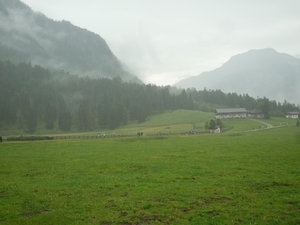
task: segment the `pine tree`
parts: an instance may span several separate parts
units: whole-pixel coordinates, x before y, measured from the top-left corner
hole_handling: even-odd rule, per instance
[[[109,126],[109,125],[108,120],[109,122],[109,117],[110,109],[109,111],[110,105],[111,104],[99,104],[98,107],[98,123],[99,127],[106,128]]]
[[[45,124],[45,128],[51,130],[54,128],[54,124],[56,117],[56,111],[54,107],[49,103],[46,104],[46,105],[44,117]]]
[[[258,105],[258,109],[261,110],[267,120],[268,119],[270,118],[269,103],[269,99],[268,99],[264,97],[263,99],[259,99],[258,102],[259,102]]]
[[[78,109],[77,121],[78,129],[81,131],[85,131],[89,130],[89,122],[88,107],[85,103],[81,103]]]
[[[28,133],[32,133],[31,134],[35,132],[36,131],[37,123],[37,116],[35,110],[32,108],[30,108],[30,110],[27,115],[27,129]]]
[[[58,117],[58,121],[59,129],[63,131],[65,131],[65,132],[70,130],[72,126],[72,119],[70,111],[66,109],[61,109],[59,112]]]

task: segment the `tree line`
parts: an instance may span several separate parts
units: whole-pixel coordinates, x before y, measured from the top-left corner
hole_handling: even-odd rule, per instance
[[[171,94],[167,87],[161,87],[154,85],[142,85],[134,83],[125,83],[118,77],[111,79],[92,79],[88,77],[79,77],[63,71],[52,72],[39,66],[33,66],[29,63],[14,64],[8,61],[0,62],[0,126],[11,125],[15,125],[18,129],[22,129],[29,133],[34,133],[38,123],[43,123],[46,129],[53,129],[56,123],[61,131],[69,131],[72,127],[80,131],[89,131],[99,128],[114,129],[121,125],[126,124],[130,120],[134,120],[140,123],[145,121],[148,116],[168,110],[183,109],[193,109],[194,103],[189,99],[184,90],[178,95]]]
[[[35,133],[38,124],[43,124],[45,128],[50,130],[57,126],[61,130],[66,132],[72,129],[80,131],[91,131],[97,129],[115,129],[121,125],[125,125],[130,121],[144,122],[150,115],[162,113],[166,110],[172,110],[181,109],[211,111],[212,109],[211,104],[217,104],[227,107],[244,107],[250,109],[255,109],[261,105],[267,108],[272,113],[278,111],[278,114],[282,114],[285,110],[292,111],[298,108],[294,105],[286,102],[282,104],[273,102],[265,98],[261,99],[255,99],[246,95],[241,96],[234,93],[225,94],[219,90],[213,91],[201,90],[203,91],[197,91],[193,89],[182,90],[168,86],[158,86],[150,84],[146,85],[128,82],[124,82],[118,77],[111,79],[92,79],[88,77],[79,77],[64,71],[56,71],[54,72],[37,65],[33,66],[29,63],[24,63],[14,64],[8,61],[0,61],[0,129],[6,126],[14,126],[19,129],[29,133]]]
[[[259,110],[263,112],[267,118],[270,117],[285,117],[285,112],[296,111],[300,111],[300,106],[287,102],[286,100],[282,103],[274,100],[270,100],[265,97],[259,97],[255,98],[248,95],[249,94],[224,93],[220,90],[207,90],[205,87],[204,90],[198,91],[194,89],[188,89],[186,90],[196,104],[196,108],[202,111],[214,111],[216,107],[233,108],[245,108],[249,110]]]

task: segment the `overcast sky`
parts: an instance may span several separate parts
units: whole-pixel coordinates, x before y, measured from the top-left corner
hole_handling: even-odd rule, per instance
[[[41,12],[51,19],[58,20],[66,20],[79,27],[88,29],[104,38],[115,55],[130,68],[132,72],[145,82],[160,85],[171,85],[187,77],[198,75],[203,72],[213,70],[229,60],[231,56],[253,49],[273,48],[279,52],[287,53],[300,58],[300,0],[228,0],[224,1],[216,0],[103,0],[21,0],[35,11]]]

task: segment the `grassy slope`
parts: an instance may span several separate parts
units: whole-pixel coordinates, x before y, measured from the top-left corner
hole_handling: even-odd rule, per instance
[[[0,147],[1,156],[0,161],[0,224],[7,224],[251,224],[300,224],[300,195],[299,191],[300,185],[299,151],[300,137],[299,128],[294,126],[256,132],[242,133],[230,133],[218,135],[182,136],[150,138],[106,139],[17,143],[3,143]]]
[[[139,124],[132,122],[115,130],[103,129],[98,129],[92,132],[88,132],[82,133],[76,132],[74,128],[67,134],[74,135],[96,135],[99,133],[106,132],[108,135],[113,133],[122,135],[127,134],[135,134],[140,131],[146,134],[169,133],[180,133],[191,130],[198,130],[201,132],[205,132],[205,122],[215,117],[215,113],[210,113],[198,111],[184,110],[178,110],[174,111],[168,111],[162,114],[152,116],[148,118],[146,122]],[[263,125],[258,122],[242,119],[233,119],[231,120],[223,120],[225,127],[230,128],[229,132],[238,132],[243,130],[247,130],[256,129]],[[55,125],[55,129],[50,131],[45,129],[43,124],[39,124],[35,135],[67,135],[58,129],[58,124]],[[290,124],[294,124],[297,122],[294,120],[290,120],[283,118],[272,118],[269,120],[262,120],[275,126]],[[10,136],[14,136],[27,135],[21,130],[11,130],[7,128],[0,131],[1,135],[5,137]]]
[[[151,117],[145,122],[140,124],[136,124],[130,125],[120,129],[118,132],[124,133],[129,132],[136,133],[136,131],[142,131],[147,134],[148,133],[156,133],[160,132],[165,133],[171,132],[172,133],[179,133],[184,132],[190,130],[200,130],[205,131],[205,122],[214,117],[214,113],[208,113],[199,111],[183,110],[177,110],[175,111],[168,111],[163,114],[155,115]]]
[[[205,122],[214,117],[214,113],[208,113],[199,111],[183,110],[177,110],[175,111],[168,111],[162,114],[155,115],[148,118],[146,122],[139,124],[132,122],[125,126],[121,127],[116,130],[102,129],[98,129],[92,132],[85,132],[84,135],[96,134],[99,132],[113,133],[122,134],[136,134],[136,132],[141,131],[153,133],[164,132],[182,132],[187,130],[191,130],[195,129],[204,130],[204,126]],[[54,130],[46,130],[43,124],[39,124],[35,135],[46,135],[63,134],[63,132],[58,129],[57,123]],[[14,136],[25,135],[22,130],[18,130],[14,128],[6,128],[1,131],[2,136]],[[74,134],[81,134],[73,131],[68,132]]]

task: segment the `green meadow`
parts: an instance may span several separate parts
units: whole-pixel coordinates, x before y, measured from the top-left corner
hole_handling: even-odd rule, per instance
[[[262,120],[277,127],[273,129],[262,129],[259,122],[250,120],[228,120],[223,123],[231,129],[224,133],[218,134],[180,135],[148,137],[108,138],[81,140],[62,140],[27,142],[3,142],[0,146],[0,224],[101,224],[105,225],[118,224],[128,225],[135,224],[300,224],[300,129],[294,125],[289,127],[294,121],[289,120],[290,125],[283,119]],[[169,120],[171,111],[162,118],[158,116],[150,119],[144,124],[130,125],[119,130],[119,133],[140,130],[157,132],[163,129],[181,132],[187,128],[193,129],[198,127],[204,129],[202,125],[209,117],[199,120],[193,112],[182,122]]]
[[[181,134],[191,130],[197,130],[201,133],[205,133],[205,122],[215,118],[215,114],[206,112],[187,110],[177,110],[173,111],[168,111],[162,114],[154,115],[148,118],[146,122],[138,124],[137,122],[131,121],[125,126],[120,126],[117,130],[101,129],[96,129],[90,132],[78,133],[73,130],[69,133],[65,133],[59,130],[57,123],[53,130],[46,130],[45,125],[39,123],[35,135],[66,136],[97,136],[98,133],[102,134],[104,132],[109,136],[113,134],[118,135],[135,135],[139,132],[142,132],[146,135],[151,135],[160,133],[165,134]],[[260,122],[249,119],[233,119],[229,120],[223,120],[226,132],[238,132],[261,128],[263,124]],[[9,137],[26,136],[34,136],[25,133],[21,130],[14,127],[8,127],[0,131],[2,136],[5,138]],[[272,118],[267,120],[259,120],[268,123],[274,126],[296,125],[296,121],[284,118]]]

